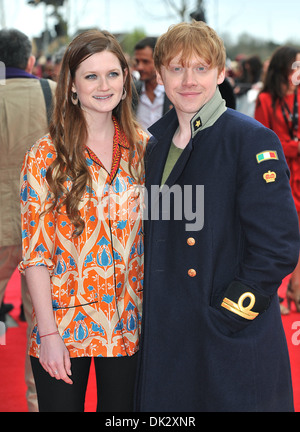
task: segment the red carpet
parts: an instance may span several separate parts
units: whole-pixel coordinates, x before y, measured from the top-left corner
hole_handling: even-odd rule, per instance
[[[10,316],[17,322],[17,327],[12,327],[7,329],[6,338],[6,345],[0,345],[0,412],[28,412],[25,394],[26,390],[24,379],[24,363],[26,348],[26,324],[19,320],[20,308],[20,276],[16,271],[8,286],[5,298],[5,303],[13,303],[15,307]],[[283,323],[285,330],[290,354],[294,392],[295,411],[300,413],[300,313],[296,313],[294,305],[290,315],[282,317]],[[87,393],[86,402],[86,412],[94,412],[96,405],[96,391],[95,378],[92,367]],[[278,292],[283,296],[286,289],[286,280]]]
[[[26,334],[27,324],[20,321],[19,317],[20,313],[21,296],[20,279],[20,274],[16,271],[12,277],[8,285],[5,297],[5,303],[10,303],[14,304],[14,310],[9,314],[17,323],[18,327],[12,327],[7,329],[6,336],[6,345],[0,346],[0,412],[28,412],[26,397],[26,387],[24,379],[24,367],[26,348]],[[96,387],[94,371],[92,366],[87,392],[85,412],[95,412],[96,408]]]
[[[296,313],[296,309],[294,304],[292,304],[291,309],[291,313],[286,316],[282,316],[282,320],[286,335],[290,358],[292,374],[293,385],[294,393],[294,403],[296,412],[300,412],[300,313]],[[279,290],[279,295],[284,298],[285,295],[288,278],[286,278]],[[284,302],[285,306],[287,304]]]

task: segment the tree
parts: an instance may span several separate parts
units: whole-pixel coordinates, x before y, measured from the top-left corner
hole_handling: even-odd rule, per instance
[[[132,56],[134,52],[134,48],[137,43],[141,40],[146,37],[146,32],[142,29],[136,28],[133,32],[129,33],[124,36],[123,40],[120,41],[122,47],[124,51],[125,52]]]
[[[167,16],[170,17],[170,14],[176,16],[181,21],[188,21],[192,18],[198,20],[205,21],[205,9],[204,5],[205,1],[203,0],[160,0],[160,3],[164,4],[166,8]],[[167,18],[165,17],[159,17],[148,11],[147,14],[152,16],[157,19],[162,18]],[[143,2],[144,7],[145,2]]]
[[[163,0],[164,4],[165,3],[172,8],[175,13],[180,17],[181,21],[184,21],[187,15],[188,10],[189,6],[189,0],[181,0],[179,5],[177,0]]]
[[[63,6],[64,4],[64,0],[27,0],[27,3],[32,6],[37,6],[42,3],[46,6],[53,6],[54,10],[52,14],[51,15],[53,16],[57,19],[57,23],[54,25],[54,29],[57,37],[66,36],[68,32],[68,27],[67,23],[63,18],[60,12],[59,13],[59,8]],[[46,31],[48,30],[46,24]]]
[[[29,5],[36,6],[41,3],[45,3],[47,5],[52,5],[57,8],[58,7],[63,6],[64,2],[64,0],[27,0],[27,2]]]
[[[238,38],[236,42],[233,41],[229,34],[222,35],[224,42],[226,47],[227,55],[230,59],[235,59],[238,55],[242,54],[246,56],[251,56],[255,55],[259,56],[262,61],[264,61],[272,55],[275,50],[279,45],[272,41],[268,41],[254,36],[247,33],[242,33]]]
[[[202,21],[206,22],[204,0],[197,0],[196,5],[196,10],[190,14],[190,16],[191,18],[196,20],[197,21]]]

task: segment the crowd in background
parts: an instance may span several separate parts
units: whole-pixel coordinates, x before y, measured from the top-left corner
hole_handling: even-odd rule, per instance
[[[270,59],[262,59],[257,55],[252,55],[238,54],[235,59],[227,59],[227,63],[226,76],[233,89],[236,101],[236,110],[254,118],[254,113],[256,98],[262,87],[264,78]],[[50,79],[56,82],[60,68],[60,64],[66,47],[63,46],[53,55],[46,56],[42,54],[38,57],[33,72],[37,77]],[[137,81],[140,77],[136,67],[134,56],[126,55],[132,68],[131,72]]]

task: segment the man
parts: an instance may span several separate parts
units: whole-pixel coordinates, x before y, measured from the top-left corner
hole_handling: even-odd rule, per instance
[[[172,107],[170,102],[166,96],[163,85],[158,84],[156,78],[156,70],[154,65],[153,54],[157,38],[151,37],[147,37],[139,42],[135,47],[135,70],[139,72],[140,76],[140,81],[136,82],[136,87],[139,98],[137,105],[134,107],[137,115],[137,119],[145,131],[154,123],[162,117]]]
[[[6,71],[6,78],[5,85],[0,85],[0,142],[1,150],[0,173],[0,185],[1,189],[0,200],[0,303],[2,303],[7,284],[21,259],[20,186],[20,176],[22,164],[26,151],[40,138],[48,132],[48,120],[43,90],[37,77],[31,74],[35,63],[35,58],[32,54],[32,44],[26,35],[14,29],[0,30],[0,61],[4,63]],[[36,394],[29,361],[26,364],[26,379],[28,388],[27,397],[29,411],[37,411]],[[22,301],[27,322],[30,323],[31,311],[31,304],[24,279],[22,276]],[[53,95],[56,86],[54,82],[48,81],[51,90]]]
[[[137,411],[169,412],[232,411],[293,411],[293,399],[288,352],[280,314],[277,290],[285,276],[291,273],[297,263],[299,252],[299,238],[297,216],[289,185],[289,173],[279,140],[274,133],[254,120],[226,107],[217,87],[224,79],[225,51],[223,43],[214,30],[201,22],[177,24],[160,38],[155,49],[154,59],[159,81],[175,108],[150,128],[151,138],[145,154],[147,205],[145,213],[145,271],[141,353],[136,402]]]

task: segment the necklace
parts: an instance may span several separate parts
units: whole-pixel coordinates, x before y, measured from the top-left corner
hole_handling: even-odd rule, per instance
[[[281,105],[281,108],[284,119],[290,134],[291,139],[297,141],[299,140],[298,136],[299,120],[298,106],[297,89],[294,93],[294,99],[293,114],[290,110],[285,100]]]

